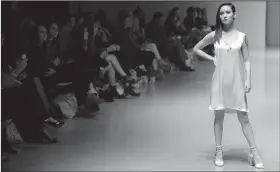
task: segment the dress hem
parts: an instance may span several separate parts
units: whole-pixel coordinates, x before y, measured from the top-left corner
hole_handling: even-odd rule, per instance
[[[226,113],[231,113],[233,111],[239,111],[248,113],[249,111],[249,109],[245,109],[233,108],[226,108],[222,107],[214,108],[210,106],[209,105],[209,110],[225,110]]]

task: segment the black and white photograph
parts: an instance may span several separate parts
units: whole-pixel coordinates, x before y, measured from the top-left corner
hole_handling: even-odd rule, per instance
[[[280,0],[232,0],[216,1],[212,0],[158,1],[31,1],[15,0],[1,2],[1,171],[140,171],[280,171],[280,138],[279,101],[280,33]]]

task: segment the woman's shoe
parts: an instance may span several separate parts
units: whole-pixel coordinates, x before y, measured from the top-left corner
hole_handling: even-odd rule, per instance
[[[223,151],[221,146],[216,146],[215,161],[215,165],[219,167],[220,167],[224,166],[223,155]]]
[[[92,93],[88,93],[84,106],[86,109],[93,113],[94,112],[96,112],[100,110],[99,103],[99,98],[95,95],[97,94]]]
[[[140,93],[138,93],[133,90],[133,86],[131,85],[127,86],[125,88],[125,93],[130,95],[133,96],[138,97],[142,94]]]
[[[248,159],[250,165],[255,167],[259,169],[264,169],[264,166],[262,161],[256,148],[257,147],[251,147],[250,149],[250,153]]]
[[[129,84],[133,84],[137,83],[142,79],[140,78],[133,78],[126,75],[126,76],[123,77],[119,80],[124,84],[128,83]]]
[[[158,69],[155,73],[156,80],[162,80],[163,78],[163,73],[164,73],[162,69]]]
[[[126,98],[126,97],[125,93],[122,94],[118,92],[117,87],[116,85],[112,86],[111,85],[110,91],[112,92],[113,96],[119,99],[123,99]]]
[[[45,124],[46,123],[56,128],[60,128],[61,127],[65,124],[64,121],[56,121],[52,120],[49,118],[45,120]]]
[[[190,72],[195,71],[195,68],[193,66],[189,65],[187,66],[182,67],[181,66],[180,71],[192,71]]]
[[[133,70],[136,72],[138,78],[144,76],[148,76],[148,72],[143,70],[139,67],[137,67]]]
[[[106,90],[100,90],[99,93],[99,97],[105,101],[106,102],[114,102],[114,97],[112,93],[108,87]]]

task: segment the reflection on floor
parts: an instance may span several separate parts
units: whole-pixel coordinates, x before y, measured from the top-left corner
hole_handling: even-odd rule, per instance
[[[28,171],[56,171],[61,170],[65,171],[110,170],[173,170],[177,171],[198,170],[220,171],[234,170],[251,171],[256,169],[249,166],[247,160],[248,147],[235,114],[226,115],[224,126],[224,138],[223,138],[225,166],[217,169],[213,164],[213,156],[215,147],[213,133],[213,113],[208,110],[210,82],[214,68],[212,62],[197,62],[196,67],[196,72],[191,73],[185,72],[177,72],[166,76],[164,80],[146,87],[142,96],[136,99],[119,100],[114,103],[102,104],[98,119],[78,119],[68,120],[65,126],[59,130],[52,132],[59,137],[59,143],[52,145],[44,145],[26,144],[17,146],[21,151],[19,155],[12,156],[10,161],[4,163],[4,169]],[[253,74],[253,90],[248,96],[250,111],[250,118],[255,134],[256,141],[266,167],[265,171],[275,170],[279,172],[279,51],[258,52],[251,52],[251,58]],[[278,52],[278,58],[269,58],[276,57]]]

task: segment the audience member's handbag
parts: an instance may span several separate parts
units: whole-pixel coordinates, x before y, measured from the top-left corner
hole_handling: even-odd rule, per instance
[[[53,102],[54,104],[59,106],[61,110],[63,116],[67,118],[73,118],[76,114],[76,113],[78,106],[77,100],[74,94],[72,93],[67,93],[69,94],[59,95],[55,98]]]
[[[7,120],[6,123],[7,121],[6,125],[7,124],[6,128],[7,140],[11,143],[22,143],[23,141],[23,140],[19,132],[18,131],[18,130],[13,121],[14,120]]]
[[[99,98],[95,95],[97,94],[91,93],[87,94],[87,95],[85,103],[85,108],[91,113],[93,113],[100,110],[99,105]]]
[[[99,105],[99,99],[94,93],[88,92],[85,102],[85,104],[80,106],[79,107],[77,110],[76,116],[79,117],[93,117],[97,114],[94,113],[100,110]]]
[[[114,97],[112,93],[108,84],[105,84],[103,87],[98,89],[99,95],[100,98],[107,102],[112,102]]]

